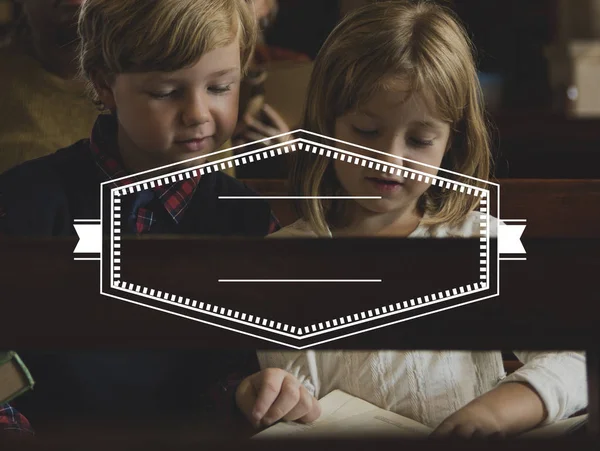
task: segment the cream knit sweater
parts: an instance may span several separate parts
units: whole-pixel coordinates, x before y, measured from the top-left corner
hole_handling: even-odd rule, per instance
[[[584,353],[572,352],[514,352],[525,365],[506,377],[500,352],[438,351],[399,351],[379,350],[375,351],[258,351],[258,358],[262,368],[274,367],[284,369],[295,376],[319,399],[335,389],[340,389],[383,408],[413,419],[433,428],[451,414],[482,394],[502,383],[517,381],[529,383],[538,392],[548,412],[546,424],[569,416],[588,405],[587,383]],[[464,223],[452,229],[441,227],[435,231],[423,226],[417,228],[410,237],[476,236],[479,232],[478,214],[473,213],[466,218]],[[316,236],[306,222],[300,220],[270,236],[277,237],[305,237]],[[496,234],[497,220],[490,218],[490,232],[492,236]]]

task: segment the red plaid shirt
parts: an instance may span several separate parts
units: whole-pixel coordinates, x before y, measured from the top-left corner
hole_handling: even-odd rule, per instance
[[[158,198],[166,210],[175,222],[179,223],[197,188],[200,177],[199,173],[198,176],[185,179],[169,185],[157,186],[146,191],[154,192],[154,196],[149,196],[145,193],[146,202],[139,206],[137,210],[134,231],[139,234],[149,232],[156,221],[155,215],[150,209],[146,208],[147,204],[154,197]],[[94,127],[90,140],[90,147],[100,171],[107,180],[112,180],[115,187],[123,186],[135,182],[134,178],[130,177],[120,162],[118,150],[114,141],[116,134],[113,130],[106,130],[109,126],[116,127],[112,118],[101,116]],[[142,191],[137,197],[143,196]]]
[[[150,201],[154,198],[159,199],[161,203],[177,225],[181,220],[197,188],[201,175],[197,176],[182,180],[175,183],[155,187],[138,193],[134,205],[134,211],[135,219],[133,227],[137,234],[148,233],[156,222],[156,214],[147,207]],[[118,149],[116,142],[116,122],[112,116],[100,116],[94,127],[90,140],[90,146],[96,162],[105,180],[114,180],[115,188],[135,182],[126,171],[120,161]],[[272,233],[280,229],[280,225],[275,216],[271,214],[268,234]]]

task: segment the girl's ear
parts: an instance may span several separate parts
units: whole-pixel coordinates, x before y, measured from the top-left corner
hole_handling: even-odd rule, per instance
[[[116,109],[116,103],[113,90],[113,84],[109,81],[108,77],[103,74],[99,72],[94,72],[90,77],[95,90],[100,101],[105,108],[112,111]]]

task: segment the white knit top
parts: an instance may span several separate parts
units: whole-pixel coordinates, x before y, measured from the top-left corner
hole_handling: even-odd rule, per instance
[[[340,389],[383,408],[413,419],[433,428],[442,422],[445,418],[477,397],[501,383],[519,381],[528,383],[537,391],[544,403],[548,413],[546,424],[564,418],[587,406],[587,384],[584,352],[514,352],[525,365],[510,375],[506,377],[500,352],[432,351],[259,351],[258,356],[261,368],[275,367],[284,369],[295,376],[319,399],[335,389]],[[473,236],[479,234],[479,214],[472,213],[460,226],[451,229],[439,227],[434,230],[420,225],[410,236],[414,237]],[[305,221],[301,220],[270,236],[276,237],[303,237],[316,236]],[[497,222],[490,220],[490,235],[496,235]]]

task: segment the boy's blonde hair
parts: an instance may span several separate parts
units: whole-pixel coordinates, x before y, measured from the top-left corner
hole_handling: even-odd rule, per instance
[[[369,4],[350,12],[330,34],[316,58],[310,82],[304,118],[304,129],[334,138],[335,119],[359,107],[378,89],[393,90],[394,83],[389,83],[390,78],[408,83],[412,92],[421,93],[425,91],[432,100],[430,109],[451,125],[451,141],[441,168],[481,179],[488,179],[490,168],[490,148],[478,75],[473,57],[473,47],[464,29],[452,11],[429,1],[388,1]],[[301,152],[295,156],[290,176],[290,187],[294,195],[323,196],[340,195],[341,187],[335,175],[332,160],[311,153]],[[444,223],[456,224],[477,206],[478,199],[452,190],[447,191],[432,185],[420,199],[419,206],[428,217],[424,221],[431,225]],[[297,211],[320,234],[326,234],[328,225],[339,221],[343,213],[342,205],[337,201],[325,204],[315,198],[296,203]],[[454,175],[453,178],[477,186],[483,184]]]
[[[86,0],[81,7],[78,26],[80,38],[80,75],[87,80],[90,93],[96,103],[100,103],[91,81],[91,76],[98,72],[108,79],[122,73],[161,71],[170,72],[190,66],[206,53],[230,44],[237,38],[240,46],[242,74],[246,72],[255,47],[257,32],[257,26],[255,18],[244,0]]]

